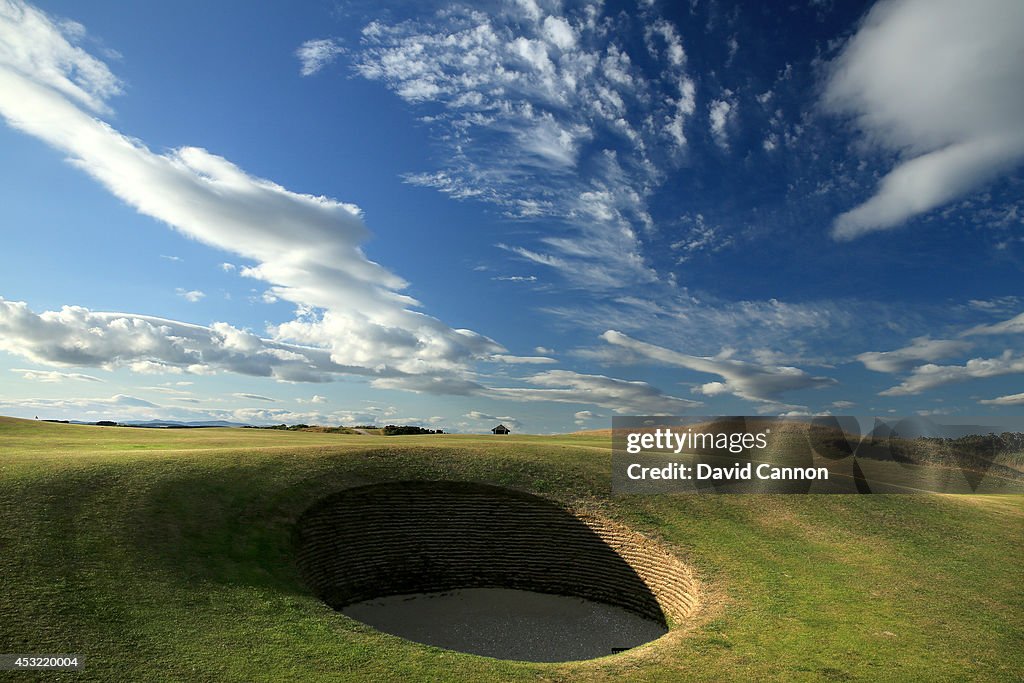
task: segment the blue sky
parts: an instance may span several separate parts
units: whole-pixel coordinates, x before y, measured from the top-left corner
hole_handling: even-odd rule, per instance
[[[1024,294],[1021,290],[1024,213],[1024,7],[1017,0],[745,3],[709,2],[295,3],[4,3],[0,3],[0,184],[0,414],[77,419],[165,419],[338,424],[402,422],[481,432],[500,421],[530,433],[606,427],[616,414],[885,414],[1016,415],[1024,404]]]

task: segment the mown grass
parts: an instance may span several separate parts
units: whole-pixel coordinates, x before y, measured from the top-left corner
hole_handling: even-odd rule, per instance
[[[384,680],[1020,680],[1024,674],[1024,552],[1024,498],[1017,496],[611,496],[607,436],[453,436],[390,437],[254,430],[152,430],[49,424],[0,418],[0,652],[84,653],[87,668],[78,674],[10,674],[15,680],[52,679],[140,681]],[[317,498],[344,487],[400,479],[452,479],[485,482],[527,490],[612,516],[663,542],[696,568],[702,582],[704,607],[696,619],[655,642],[612,658],[565,664],[505,662],[431,648],[374,631],[323,606],[301,583],[291,558],[293,520]]]

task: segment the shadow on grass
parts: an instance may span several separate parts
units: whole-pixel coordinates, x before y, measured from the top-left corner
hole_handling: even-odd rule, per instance
[[[497,461],[472,452],[429,448],[408,448],[339,453],[324,452],[311,456],[237,456],[230,459],[192,460],[165,467],[143,487],[132,487],[134,510],[123,518],[131,521],[125,532],[136,552],[138,567],[144,571],[158,570],[175,574],[186,581],[256,586],[305,595],[314,594],[303,581],[297,567],[293,534],[298,520],[313,504],[334,493],[367,484],[417,479],[493,483],[529,490],[543,489],[547,477],[565,477],[564,464],[513,456]]]

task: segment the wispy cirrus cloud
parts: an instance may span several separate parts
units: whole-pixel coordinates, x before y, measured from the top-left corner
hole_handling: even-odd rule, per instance
[[[277,399],[257,394],[241,392],[236,392],[231,395],[236,398],[269,402],[277,402]]]
[[[117,414],[142,419],[153,419],[159,417],[158,411],[161,406],[141,398],[125,394],[116,394],[109,397],[57,398],[26,398],[13,401],[0,399],[0,408],[4,409],[5,414],[22,414],[26,411],[52,411],[52,415],[59,417],[94,417],[107,419]]]
[[[783,394],[798,390],[822,388],[836,384],[835,379],[819,376],[813,376],[798,368],[790,366],[761,365],[727,357],[702,357],[690,355],[634,339],[618,331],[608,330],[602,335],[602,339],[613,346],[621,348],[647,359],[721,377],[724,381],[708,382],[696,388],[698,393],[708,396],[731,394],[747,400],[783,406],[779,399]]]
[[[299,194],[270,181],[250,175],[229,161],[193,146],[160,155],[80,109],[76,101],[88,103],[94,111],[106,112],[105,98],[120,91],[115,78],[98,62],[73,46],[52,19],[39,10],[15,1],[0,14],[1,34],[10,49],[0,51],[0,113],[10,125],[49,143],[128,205],[205,244],[237,255],[254,264],[240,269],[242,275],[269,283],[271,296],[296,304],[297,315],[292,321],[268,327],[265,337],[218,322],[206,328],[143,314],[93,311],[76,305],[36,314],[26,303],[0,300],[0,349],[50,365],[132,369],[133,373],[187,373],[200,375],[225,372],[297,382],[325,382],[346,375],[370,377],[374,386],[437,393],[617,405],[618,410],[693,403],[666,395],[645,383],[556,371],[527,377],[524,381],[544,388],[493,388],[475,379],[470,366],[483,360],[550,362],[550,358],[510,356],[500,344],[469,330],[454,329],[415,309],[419,302],[400,292],[407,284],[384,267],[368,259],[358,246],[370,236],[357,207],[331,199]],[[556,45],[571,47],[564,26],[548,22],[544,34]],[[627,79],[620,54],[607,67],[610,78]],[[35,71],[40,63],[69,76],[62,78]]]
[[[536,282],[538,278],[532,275],[530,276],[496,276],[491,279],[497,281],[516,282]]]
[[[974,379],[989,378],[1024,373],[1024,355],[1014,354],[1012,350],[1007,350],[996,358],[973,358],[960,365],[948,365],[926,364],[918,367],[900,384],[880,392],[881,396],[900,396],[915,395],[948,384]]]
[[[370,383],[373,387],[426,393],[508,400],[519,402],[546,402],[572,404],[595,405],[622,414],[674,414],[701,405],[700,402],[669,395],[647,382],[626,380],[602,375],[584,374],[569,370],[554,369],[519,378],[518,381],[528,386],[499,386],[468,378],[432,378],[419,375],[412,375],[376,378]]]
[[[208,421],[221,420],[238,423],[259,425],[284,423],[291,424],[348,425],[380,423],[388,418],[387,411],[365,410],[337,410],[333,411],[303,410],[295,411],[284,408],[258,407],[215,408],[191,405],[199,401],[189,398],[174,398],[170,400],[188,403],[190,405],[179,405],[152,402],[129,394],[118,394],[110,397],[28,398],[14,400],[0,399],[0,410],[3,414],[30,417],[36,415],[51,419],[114,420],[119,422],[157,420],[194,421]],[[401,422],[426,422],[412,418]]]
[[[832,231],[836,239],[849,240],[871,232],[895,228],[910,219],[975,190],[1024,162],[1024,62],[1019,51],[1024,38],[1024,5],[1016,0],[980,0],[968,3],[952,0],[881,0],[872,9],[833,63],[822,103],[832,111],[852,115],[868,142],[898,154],[897,166],[884,177],[873,197],[837,218]]]
[[[66,380],[72,380],[92,382],[103,382],[103,380],[94,376],[81,373],[71,373],[56,371],[50,371],[19,368],[12,368],[11,372],[22,374],[22,379],[47,383],[55,383],[62,382]]]
[[[883,352],[866,352],[855,356],[868,369],[885,373],[894,373],[906,371],[911,369],[923,361],[933,361],[956,355],[971,349],[972,343],[960,340],[931,339],[927,337],[920,337],[912,340],[911,344],[899,349]]]
[[[537,387],[491,387],[487,395],[519,401],[544,401],[577,404],[593,404],[620,414],[637,414],[664,415],[681,414],[701,405],[701,402],[669,395],[645,382],[624,380],[600,375],[584,374],[566,370],[551,370],[524,378],[526,382]]]
[[[880,392],[881,396],[901,396],[916,395],[945,385],[979,379],[1024,373],[1024,358],[1007,348],[997,357],[978,357],[969,359],[960,364],[939,365],[931,361],[965,354],[975,346],[975,342],[964,338],[974,336],[1010,335],[1024,333],[1024,313],[1000,322],[974,326],[959,334],[957,339],[931,339],[927,337],[914,338],[909,346],[886,352],[868,352],[856,356],[868,369],[888,373],[910,372],[900,384]],[[981,306],[981,310],[989,310],[990,306]],[[991,402],[986,405],[1000,405]]]
[[[919,313],[867,302],[826,300],[797,302],[783,301],[776,299],[727,301],[677,290],[673,295],[652,300],[630,294],[607,298],[583,308],[552,306],[544,309],[568,327],[591,330],[596,336],[611,328],[636,336],[672,339],[695,354],[705,356],[717,354],[723,347],[733,347],[739,354],[753,356],[770,353],[772,349],[786,348],[785,356],[793,360],[815,354],[809,350],[828,343],[835,354],[860,351],[864,331],[863,320],[870,319],[883,326],[895,314],[904,322],[913,321]],[[577,349],[573,354],[600,361],[615,349],[600,345],[595,348]],[[611,354],[607,362],[621,360],[622,354]]]
[[[997,323],[979,325],[969,329],[963,333],[963,336],[978,335],[1019,334],[1024,334],[1024,313],[1021,313],[1011,318]]]
[[[517,356],[505,354],[496,354],[490,358],[496,362],[504,363],[513,365],[528,364],[553,364],[558,362],[554,359],[546,356]]]
[[[670,250],[679,253],[678,262],[683,263],[693,258],[699,253],[712,254],[734,245],[734,237],[719,226],[709,225],[702,214],[698,213],[693,216],[688,216],[681,218],[681,228],[685,231],[680,238],[670,244]]]
[[[1001,396],[993,399],[984,399],[979,401],[980,404],[986,405],[1009,406],[1020,406],[1024,405],[1024,393],[1019,393],[1017,394]]]
[[[719,147],[725,150],[729,150],[729,134],[728,127],[737,115],[737,103],[731,91],[725,91],[721,99],[712,100],[709,106],[709,119],[712,138]]]
[[[317,39],[304,42],[295,52],[300,61],[301,67],[300,72],[302,76],[311,76],[330,64],[340,55],[344,53],[344,49],[333,39]]]
[[[654,229],[647,202],[653,192],[687,148],[686,127],[696,108],[696,83],[687,72],[686,52],[676,28],[646,7],[636,17],[604,12],[600,4],[569,7],[554,3],[508,3],[486,12],[469,5],[451,5],[427,20],[392,23],[373,21],[363,29],[361,46],[353,51],[354,69],[365,78],[384,82],[396,95],[424,111],[424,119],[441,134],[450,163],[439,169],[408,174],[407,182],[432,187],[457,199],[473,199],[498,205],[511,217],[529,220],[543,218],[549,230],[529,244],[509,248],[520,257],[558,270],[572,282],[606,288],[658,279],[641,254],[644,235]]]
[[[478,428],[485,423],[490,424],[496,422],[503,424],[511,429],[518,430],[522,428],[522,421],[512,416],[498,416],[475,410],[466,413],[463,417],[477,423]]]

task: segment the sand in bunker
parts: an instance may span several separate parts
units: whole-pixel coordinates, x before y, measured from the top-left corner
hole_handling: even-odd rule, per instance
[[[655,639],[668,632],[663,625],[618,607],[579,598],[502,588],[472,588],[441,592],[391,596],[352,604],[340,610],[346,615],[388,633],[418,642],[444,648],[502,659],[550,662],[589,659],[612,654],[614,649],[633,647]]]

